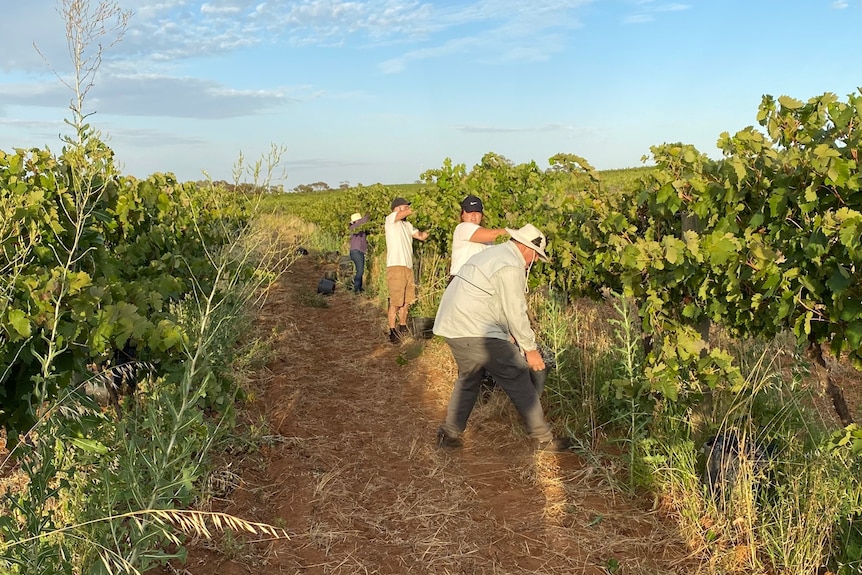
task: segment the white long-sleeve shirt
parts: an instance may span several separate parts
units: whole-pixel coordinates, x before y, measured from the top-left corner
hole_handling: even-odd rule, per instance
[[[530,325],[525,294],[526,282],[525,260],[516,246],[512,241],[492,246],[473,256],[464,264],[446,289],[440,303],[432,332],[445,338],[486,337],[508,340],[511,335],[525,353],[536,349],[535,334]]]

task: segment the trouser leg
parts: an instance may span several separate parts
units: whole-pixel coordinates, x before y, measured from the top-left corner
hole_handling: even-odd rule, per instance
[[[545,419],[539,396],[530,375],[530,369],[524,357],[513,343],[504,340],[488,338],[487,343],[489,359],[485,367],[494,379],[498,386],[504,390],[521,416],[527,432],[530,437],[542,442],[553,440],[553,434],[550,426]]]
[[[353,282],[354,291],[358,292],[362,290],[363,286],[364,265],[365,261],[365,254],[359,250],[351,250],[349,255],[355,266],[355,274]]]
[[[531,369],[529,373],[536,392],[540,399],[541,399],[544,387],[547,380],[548,374],[548,367],[540,371],[533,370]]]
[[[467,421],[479,395],[483,372],[483,367],[487,357],[485,338],[447,338],[446,342],[450,348],[458,368],[458,377],[453,387],[448,406],[446,419],[443,427],[448,436],[456,437],[462,433],[466,427]]]
[[[550,426],[545,419],[539,396],[530,376],[530,369],[525,359],[513,343],[496,338],[451,338],[446,339],[458,367],[459,376],[454,385],[448,408],[444,429],[450,436],[456,436],[463,432],[479,394],[484,370],[489,372],[499,387],[505,391],[519,413],[530,437],[542,442],[553,440],[553,434]]]

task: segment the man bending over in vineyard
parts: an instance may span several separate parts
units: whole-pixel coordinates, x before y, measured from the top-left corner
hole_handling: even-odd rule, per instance
[[[544,416],[538,393],[531,380],[530,370],[543,371],[545,365],[527,315],[526,289],[529,270],[537,259],[547,261],[545,235],[534,226],[529,224],[519,229],[506,229],[511,241],[489,247],[469,259],[461,268],[444,292],[434,323],[434,333],[443,337],[450,348],[458,368],[458,376],[451,395],[445,421],[437,432],[437,446],[449,449],[461,447],[463,442],[461,437],[478,396],[485,369],[506,393],[517,409],[531,438],[537,441],[540,450],[565,451],[572,447],[569,438],[555,438]]]
[[[401,197],[396,197],[391,203],[392,212],[385,218],[386,264],[386,275],[389,294],[388,320],[390,343],[397,344],[409,332],[406,324],[409,306],[416,301],[416,289],[414,281],[412,265],[413,261],[413,238],[424,241],[428,238],[428,232],[417,230],[406,218],[413,213],[409,202]],[[396,330],[396,318],[399,324]]]
[[[505,229],[488,229],[480,226],[483,219],[483,201],[475,195],[468,195],[461,203],[460,223],[455,228],[452,240],[452,251],[450,271],[450,279],[457,274],[463,264],[472,256],[493,244],[498,237],[507,233]]]

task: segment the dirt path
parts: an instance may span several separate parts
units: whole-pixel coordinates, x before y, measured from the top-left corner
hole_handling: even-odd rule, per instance
[[[249,420],[256,423],[264,413],[271,426],[263,449],[238,455],[218,475],[227,487],[210,508],[286,528],[292,540],[251,544],[232,537],[191,545],[188,561],[165,569],[165,573],[234,575],[242,573],[367,574],[664,573],[693,572],[691,561],[672,523],[649,511],[650,502],[631,500],[612,490],[605,471],[576,454],[534,454],[507,399],[497,390],[473,411],[464,449],[453,453],[436,450],[433,439],[454,380],[454,364],[444,343],[432,339],[392,346],[385,335],[385,316],[370,300],[342,290],[327,298],[328,308],[309,305],[322,272],[312,256],[296,262],[268,298],[258,323],[261,335],[273,333],[279,354],[255,379],[259,395],[250,408]]]

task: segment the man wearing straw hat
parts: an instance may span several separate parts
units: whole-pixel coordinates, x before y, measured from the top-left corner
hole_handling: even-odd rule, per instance
[[[538,394],[530,376],[530,370],[544,370],[545,365],[528,318],[526,297],[528,272],[536,260],[547,261],[545,235],[530,223],[518,229],[505,229],[511,239],[507,242],[489,247],[470,258],[460,269],[444,292],[434,323],[434,333],[443,337],[450,348],[458,368],[458,375],[448,405],[446,419],[438,430],[437,441],[439,447],[450,449],[463,446],[462,435],[479,394],[484,371],[488,372],[509,397],[518,411],[530,437],[536,441],[540,450],[561,452],[570,449],[571,441],[567,438],[555,438],[545,418]]]
[[[367,236],[368,232],[363,226],[370,220],[368,215],[363,216],[359,213],[355,213],[350,216],[349,232],[350,230],[349,256],[355,267],[355,275],[353,281],[353,289],[354,293],[359,294],[364,290],[363,285],[363,280],[365,264],[365,258],[368,246]]]

